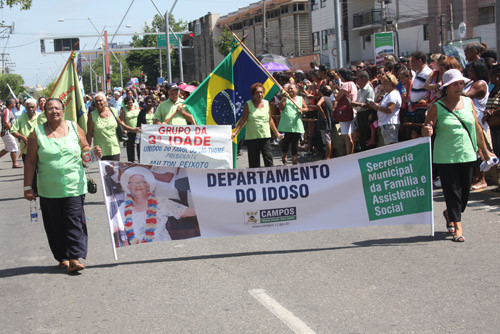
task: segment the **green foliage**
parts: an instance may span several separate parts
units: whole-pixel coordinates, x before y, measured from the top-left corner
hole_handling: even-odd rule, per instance
[[[231,52],[232,48],[233,36],[230,30],[223,30],[222,36],[218,38],[216,38],[214,42],[215,46],[220,54],[224,56],[225,56]]]
[[[156,85],[156,78],[160,76],[160,50],[139,50],[130,52],[130,53],[126,60],[129,67],[133,70],[138,71],[140,78],[140,72],[143,71],[148,79],[147,85]],[[156,47],[156,35],[149,35],[144,37],[134,36],[133,35],[131,45],[137,47]],[[151,26],[145,24],[144,31],[147,32],[155,32],[164,33],[165,29],[164,24],[164,18],[157,14],[153,18]],[[182,20],[176,20],[172,15],[169,19],[169,24],[173,31],[177,32],[187,30],[187,22]],[[178,63],[178,50],[176,49],[171,51],[171,58],[172,74],[174,77],[179,74]],[[163,75],[167,76],[166,54],[166,50],[161,51]]]
[[[54,88],[57,81],[57,79],[54,79],[40,92],[39,96],[43,96],[47,98],[49,97],[51,93]]]
[[[21,6],[20,10],[26,10],[30,9],[32,4],[32,0],[0,0],[0,8],[2,8],[6,5],[10,7],[11,8],[16,5],[20,5]]]
[[[24,82],[23,77],[17,74],[3,74],[5,75],[0,75],[0,98],[4,101],[7,97],[11,96],[10,91],[7,84],[9,84],[11,88],[16,96],[20,93],[25,91],[25,90],[23,86]]]

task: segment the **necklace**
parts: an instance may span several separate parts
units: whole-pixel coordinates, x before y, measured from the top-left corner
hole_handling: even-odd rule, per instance
[[[46,123],[48,127],[51,131],[51,134],[55,137],[53,138],[57,138],[55,134],[55,130],[53,129],[52,128],[48,122],[46,122]],[[65,137],[66,136],[66,132],[64,128],[63,131],[63,136],[61,137]]]
[[[124,225],[126,234],[130,244],[147,243],[153,241],[155,233],[157,222],[157,217],[158,202],[154,193],[149,192],[147,195],[146,225],[144,236],[141,240],[137,239],[135,233],[133,224],[134,200],[133,196],[128,193],[125,202],[125,210],[124,214],[125,218],[125,223]]]

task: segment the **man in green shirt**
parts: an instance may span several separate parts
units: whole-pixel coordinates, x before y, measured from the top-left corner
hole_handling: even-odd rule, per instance
[[[20,141],[20,148],[22,155],[23,161],[25,160],[27,139],[29,135],[34,129],[37,124],[37,119],[38,115],[36,111],[37,104],[35,99],[30,98],[26,101],[25,105],[26,109],[26,113],[22,114],[17,120],[14,124],[11,130],[11,134],[15,137]]]
[[[155,112],[153,121],[155,125],[156,124],[186,125],[189,123],[196,124],[194,118],[191,114],[184,110],[183,105],[184,100],[179,97],[179,88],[175,83],[167,86],[168,94],[168,99],[160,104]]]

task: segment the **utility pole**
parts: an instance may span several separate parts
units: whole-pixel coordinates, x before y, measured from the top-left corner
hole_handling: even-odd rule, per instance
[[[267,47],[268,46],[267,39],[267,15],[266,0],[263,0],[263,44],[262,48],[263,48],[262,52],[265,53],[267,53],[268,52]]]
[[[440,14],[440,18],[441,34],[441,48],[444,55],[444,47],[446,43],[445,32],[445,24],[444,20],[445,16],[444,14]]]
[[[496,0],[495,7],[495,17],[496,35],[496,50],[500,50],[500,0]]]
[[[453,4],[451,3],[449,4],[450,20],[450,25],[449,27],[451,35],[451,41],[453,41],[455,40],[454,33],[454,19],[453,8]]]
[[[337,59],[337,68],[343,68],[343,58],[341,32],[341,28],[340,23],[341,17],[340,13],[341,13],[339,0],[334,0],[335,18],[335,31],[336,37]]]
[[[383,32],[386,32],[387,30],[386,10],[386,7],[385,0],[380,0],[381,4],[381,12],[382,10],[381,16],[382,22]]]

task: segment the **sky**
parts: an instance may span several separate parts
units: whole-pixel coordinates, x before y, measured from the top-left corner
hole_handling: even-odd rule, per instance
[[[9,54],[9,59],[13,64],[11,73],[21,74],[26,86],[46,85],[58,77],[70,53],[42,55],[40,48],[40,39],[47,37],[73,37],[98,34],[88,19],[89,17],[99,31],[106,27],[110,40],[123,18],[123,22],[117,33],[128,33],[141,32],[146,23],[150,24],[157,11],[151,0],[91,0],[79,1],[57,0],[34,0],[31,9],[27,11],[21,11],[18,6],[11,8],[7,7],[0,9],[0,20],[5,26],[14,23],[14,32],[7,38],[0,39],[0,47],[3,53]],[[203,16],[209,12],[218,14],[222,16],[246,6],[257,0],[178,0],[172,12],[175,18],[190,22]],[[172,8],[175,0],[154,0],[155,4],[163,14]],[[92,49],[99,38],[80,38],[80,49]],[[131,36],[114,38],[114,42],[130,43]],[[124,19],[126,11],[131,4],[130,10]],[[47,44],[47,51],[54,48]],[[64,22],[59,22],[60,18],[64,18]],[[8,36],[4,33],[2,37]]]

